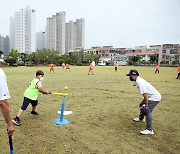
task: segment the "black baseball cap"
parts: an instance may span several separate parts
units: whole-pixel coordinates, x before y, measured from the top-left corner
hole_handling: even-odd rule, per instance
[[[137,70],[133,69],[131,70],[130,70],[128,74],[125,75],[127,76],[135,75],[139,76],[139,74]]]

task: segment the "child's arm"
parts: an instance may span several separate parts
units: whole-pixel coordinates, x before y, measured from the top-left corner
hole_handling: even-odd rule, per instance
[[[40,90],[38,91],[42,93],[43,94],[47,94],[45,95],[50,94],[50,92],[46,91],[41,88],[37,88]]]

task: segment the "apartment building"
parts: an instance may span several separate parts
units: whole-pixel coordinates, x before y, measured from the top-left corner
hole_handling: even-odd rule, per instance
[[[9,55],[10,51],[10,40],[9,36],[4,37],[0,35],[0,51],[3,52],[3,56],[6,57]]]
[[[163,49],[162,45],[150,45],[149,50],[154,51],[156,54],[158,58],[158,63],[159,65],[162,60],[162,47]]]
[[[112,56],[110,52],[113,46],[104,46],[102,47],[98,46],[96,47],[92,47],[91,49],[87,49],[86,52],[88,54],[97,54],[101,56],[101,60],[108,61],[112,60],[111,57]]]
[[[85,21],[82,17],[81,19],[76,19],[76,21],[74,23],[71,19],[68,24],[67,22],[66,24],[66,13],[64,12],[59,12],[61,13],[57,13],[50,18],[47,18],[46,28],[46,48],[52,50],[52,49],[58,52],[59,54],[63,55],[66,53],[67,55],[69,51],[70,52],[77,50],[75,49],[80,49],[84,48],[84,33]]]
[[[76,20],[74,23],[72,20],[67,23],[66,24],[66,53],[68,53],[70,51],[75,51],[77,49],[83,49],[84,47],[84,42],[85,38],[84,40],[85,32],[84,33],[85,25],[85,19],[81,18],[82,19],[76,19]]]
[[[9,48],[16,50],[17,50],[21,53],[30,53],[35,51],[36,50],[35,45],[35,10],[30,8],[28,5],[26,8],[22,9],[20,9],[20,11],[15,12],[13,17],[10,18],[10,29],[11,47]]]
[[[46,48],[45,43],[45,32],[41,31],[39,32],[37,32],[36,35],[36,50],[41,50],[45,48]]]
[[[56,15],[53,15],[52,18],[47,18],[46,29],[46,48],[48,49],[57,51],[59,54],[63,55],[65,52],[65,23],[66,13],[64,12],[59,12],[61,13],[56,13]]]
[[[75,19],[77,20],[73,23],[73,46],[74,50],[76,48],[84,48],[84,43],[85,37],[84,39],[85,31],[85,19],[83,18],[79,19]]]
[[[66,19],[65,12],[59,12],[61,13],[56,13],[56,50],[62,55],[66,54],[65,53],[65,25]]]
[[[69,51],[73,51],[74,50],[74,46],[73,41],[74,43],[73,32],[73,21],[72,20],[68,22],[70,23],[66,23],[66,34],[65,32],[66,37],[64,38],[66,38],[65,43],[66,41],[65,46],[65,52],[68,53]]]
[[[172,64],[174,62],[180,62],[180,45],[178,44],[163,44],[162,47],[162,62],[163,62],[167,64]]]

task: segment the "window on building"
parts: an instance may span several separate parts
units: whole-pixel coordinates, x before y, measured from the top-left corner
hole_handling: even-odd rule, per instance
[[[177,54],[177,49],[171,49],[170,52],[170,54]]]
[[[170,57],[168,56],[166,56],[166,60],[169,60]]]
[[[166,50],[163,50],[162,53],[166,53]]]

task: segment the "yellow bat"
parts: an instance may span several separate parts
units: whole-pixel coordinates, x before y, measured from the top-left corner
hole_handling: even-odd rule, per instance
[[[66,93],[54,92],[49,93],[54,95],[61,96],[68,96],[68,94]]]

